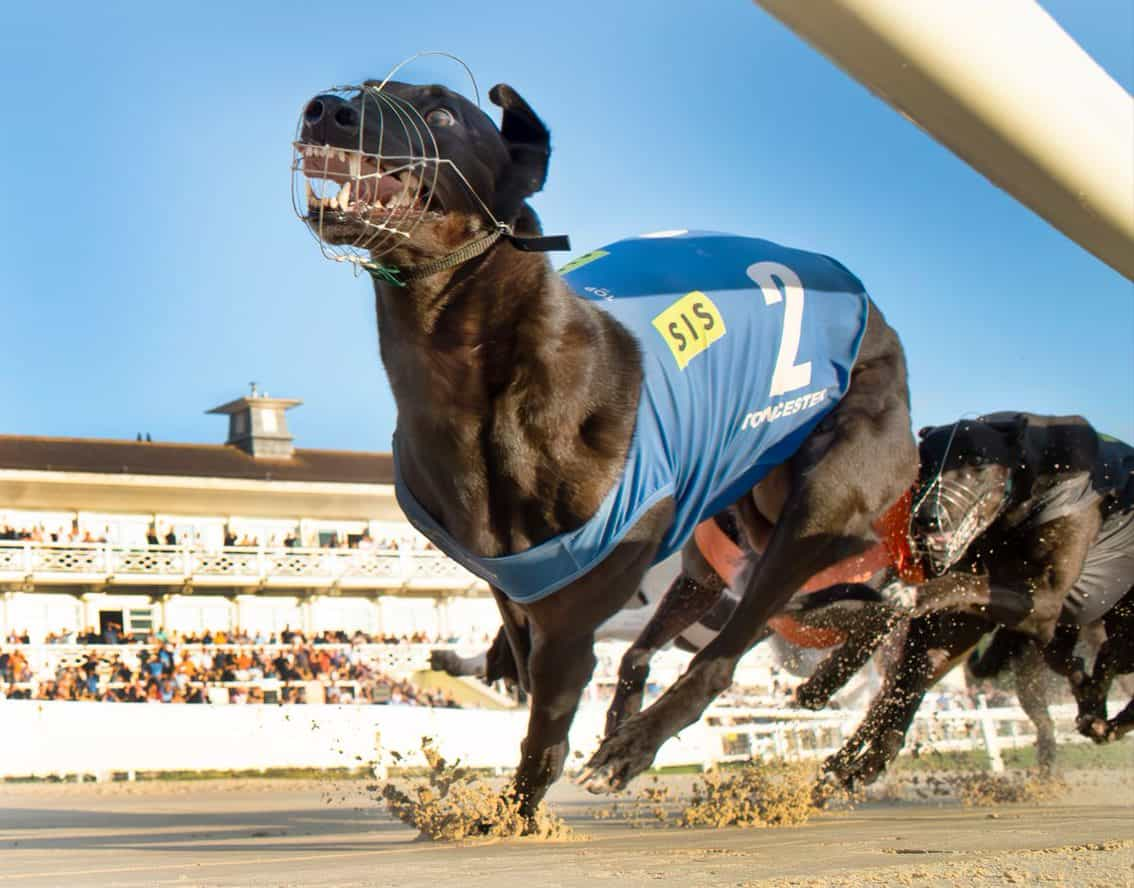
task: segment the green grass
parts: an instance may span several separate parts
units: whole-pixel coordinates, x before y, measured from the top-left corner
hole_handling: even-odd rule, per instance
[[[1056,764],[1058,768],[1071,770],[1086,769],[1134,769],[1134,743],[1120,740],[1103,746],[1096,746],[1092,744],[1069,744],[1058,746]],[[1035,747],[1026,747],[1013,750],[1006,750],[1001,754],[1007,767],[1014,768],[1025,768],[1036,767]]]
[[[1058,747],[1056,757],[1056,768],[1066,770],[1097,769],[1113,769],[1118,770],[1134,768],[1134,744],[1118,742],[1098,747],[1092,744],[1063,744]],[[902,755],[888,770],[897,773],[906,772],[947,770],[984,771],[990,768],[988,756],[983,750],[960,752],[924,752],[919,755]],[[1029,746],[1016,749],[1002,750],[1002,758],[1007,768],[1014,769],[1027,769],[1037,767],[1035,746]]]

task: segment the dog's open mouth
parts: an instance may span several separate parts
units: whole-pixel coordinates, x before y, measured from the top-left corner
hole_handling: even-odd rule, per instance
[[[356,220],[389,229],[396,221],[420,215],[429,203],[429,191],[421,174],[421,162],[400,164],[357,150],[295,142],[298,163],[304,177],[307,217],[309,221],[322,220],[329,211],[340,221]]]

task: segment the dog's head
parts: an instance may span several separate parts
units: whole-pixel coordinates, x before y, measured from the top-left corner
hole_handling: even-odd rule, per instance
[[[992,525],[1007,504],[1014,464],[1018,459],[1018,431],[978,420],[963,420],[955,424],[921,429],[919,484],[911,513],[911,537],[914,550],[923,556],[926,566],[933,575],[942,575],[960,559],[972,543]]]
[[[341,259],[376,258],[404,246],[416,246],[419,256],[451,247],[446,241],[505,224],[530,234],[539,227],[524,201],[545,184],[550,150],[548,129],[517,92],[503,83],[492,88],[488,97],[504,111],[499,129],[478,106],[443,86],[371,81],[360,86],[333,90],[317,95],[305,105],[298,128],[293,169],[293,196],[297,213],[313,230],[329,256]]]

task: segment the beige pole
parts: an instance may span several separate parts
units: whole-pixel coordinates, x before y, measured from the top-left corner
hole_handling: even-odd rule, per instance
[[[992,181],[1126,277],[1134,279],[1134,99],[1084,52],[1034,0],[755,0],[760,5],[854,77]]]

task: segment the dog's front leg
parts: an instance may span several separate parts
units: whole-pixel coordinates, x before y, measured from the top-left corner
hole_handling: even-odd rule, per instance
[[[561,638],[543,635],[534,639],[529,661],[530,687],[530,713],[527,733],[522,745],[521,761],[515,775],[514,790],[521,803],[521,813],[530,819],[550,786],[562,773],[568,751],[568,733],[582,693],[592,674],[596,661],[593,650],[594,632],[567,638]]]
[[[871,783],[900,752],[908,729],[928,688],[951,668],[991,628],[987,620],[977,616],[948,613],[935,613],[910,620],[901,657],[887,668],[887,678],[883,688],[871,705],[861,725],[843,747],[825,763],[824,770],[847,787]]]
[[[1056,754],[1056,735],[1054,721],[1048,709],[1047,678],[1048,673],[1040,644],[1031,639],[1026,639],[1012,658],[1012,668],[1018,701],[1036,729],[1037,764],[1042,772],[1051,772],[1054,767]]]
[[[568,734],[579,700],[596,664],[593,649],[595,629],[623,607],[637,589],[652,562],[664,530],[672,520],[672,503],[668,499],[656,505],[597,567],[557,593],[525,605],[501,601],[501,612],[518,613],[528,630],[529,649],[521,648],[531,696],[529,724],[513,789],[521,803],[521,813],[530,818],[549,787],[561,775],[568,750]]]
[[[814,710],[822,709],[830,700],[866,663],[877,648],[883,638],[901,618],[900,614],[892,608],[879,606],[866,608],[851,619],[847,631],[846,641],[838,648],[833,651],[820,663],[811,676],[796,688],[795,699],[800,706]]]

